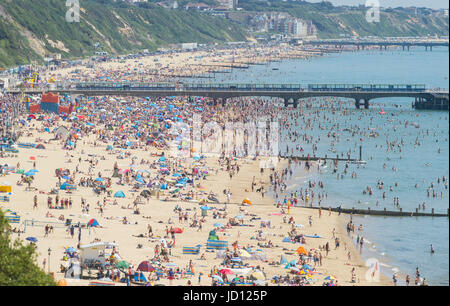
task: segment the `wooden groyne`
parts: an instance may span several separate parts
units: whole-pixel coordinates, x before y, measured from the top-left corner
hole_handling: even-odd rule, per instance
[[[402,207],[397,211],[390,211],[385,208],[382,210],[373,210],[369,207],[368,209],[346,208],[341,208],[321,207],[324,212],[325,211],[330,210],[334,212],[339,212],[347,214],[360,215],[384,216],[397,217],[449,217],[449,212],[448,208],[446,214],[440,213],[435,213],[433,208],[431,209],[431,213],[421,212],[416,208],[416,212],[407,212],[402,210]],[[305,208],[314,209],[319,209],[320,207],[312,207],[304,206]]]
[[[340,157],[333,158],[325,156],[326,157],[306,156],[280,156],[281,158],[296,159],[302,161],[315,161],[324,160],[341,161],[355,163],[359,163],[364,164],[367,162],[365,161],[360,159],[348,158],[338,158]]]

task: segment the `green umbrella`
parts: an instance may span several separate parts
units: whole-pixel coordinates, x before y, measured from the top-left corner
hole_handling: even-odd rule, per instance
[[[130,264],[128,262],[124,261],[121,261],[115,266],[120,269],[125,269],[129,268]]]

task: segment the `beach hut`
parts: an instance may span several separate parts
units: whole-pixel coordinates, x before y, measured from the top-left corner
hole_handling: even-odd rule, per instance
[[[125,198],[125,193],[124,195],[123,191],[117,191],[114,195],[114,197],[119,198]]]

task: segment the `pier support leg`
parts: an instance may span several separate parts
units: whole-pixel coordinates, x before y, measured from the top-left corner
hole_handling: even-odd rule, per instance
[[[298,106],[298,101],[296,100],[294,100],[293,103],[294,108],[297,108]]]
[[[227,99],[226,98],[222,98],[222,99],[221,103],[223,108],[224,106],[225,108],[226,104]]]
[[[286,98],[284,98],[284,103],[285,107],[288,107],[289,103],[288,104],[288,99]]]
[[[355,105],[357,109],[360,109],[360,99],[355,99]]]
[[[369,99],[364,99],[364,107],[365,109],[369,109]]]
[[[410,51],[410,46],[408,44],[407,49],[407,51]]]

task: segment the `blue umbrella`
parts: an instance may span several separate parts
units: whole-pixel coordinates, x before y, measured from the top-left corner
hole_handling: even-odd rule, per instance
[[[99,177],[94,180],[96,181],[104,181],[104,179]]]
[[[76,252],[76,249],[72,247],[67,248],[65,251],[67,253],[71,253]]]
[[[215,227],[224,227],[223,224],[219,223],[215,223],[214,226]]]
[[[237,219],[244,219],[244,216],[242,215],[238,215],[233,218]]]
[[[211,210],[211,207],[205,206],[201,206],[200,209],[203,210]]]
[[[62,176],[63,179],[67,180],[71,179],[67,176]]]
[[[35,243],[39,240],[35,237],[27,237],[26,240],[31,242]]]

